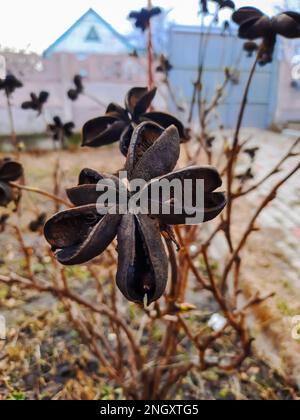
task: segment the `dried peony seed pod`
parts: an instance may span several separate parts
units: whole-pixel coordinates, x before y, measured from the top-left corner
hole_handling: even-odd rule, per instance
[[[143,8],[139,11],[132,11],[129,15],[129,19],[131,19],[135,21],[135,27],[142,30],[142,32],[145,32],[149,26],[150,20],[154,17],[161,14],[162,13],[162,9],[158,7],[154,7],[150,9],[147,9]]]
[[[68,138],[72,136],[75,125],[73,122],[69,122],[64,124],[59,116],[55,116],[53,119],[53,124],[48,125],[48,129],[52,135],[53,140],[56,141],[60,141],[63,143],[65,138]]]
[[[125,108],[113,103],[108,106],[105,116],[90,120],[83,126],[82,141],[82,146],[95,147],[99,147],[119,141],[122,154],[126,157],[135,126],[144,121],[152,121],[164,128],[175,125],[183,142],[187,140],[187,133],[182,123],[176,118],[168,114],[160,112],[147,112],[157,92],[156,88],[149,90],[145,87],[135,87],[128,92],[125,99]]]
[[[23,102],[21,107],[25,110],[29,110],[30,109],[38,112],[38,116],[42,113],[43,107],[47,101],[49,97],[49,93],[45,91],[41,91],[39,95],[34,94],[36,93],[31,93],[30,96],[30,100],[28,101]]]
[[[146,198],[150,211],[146,214],[122,213],[118,211],[119,201],[113,203],[116,211],[111,215],[107,206],[101,207],[101,215],[96,204],[102,193],[97,186],[98,181],[108,182],[114,192],[119,191],[119,179],[112,175],[100,174],[90,169],[84,169],[80,174],[78,186],[67,191],[68,198],[76,207],[57,214],[46,223],[44,233],[59,262],[65,265],[71,265],[85,263],[101,254],[117,236],[118,243],[118,267],[116,279],[118,287],[128,300],[141,304],[146,300],[148,304],[160,298],[165,290],[168,277],[168,259],[163,245],[161,232],[172,228],[167,225],[185,224],[190,216],[190,209],[185,208],[180,215],[174,210],[176,201],[171,202],[169,215],[163,211],[166,203],[160,198],[155,207],[158,211],[153,211],[151,206],[157,198],[152,195],[152,185],[162,180],[170,181],[177,180],[184,189],[186,179],[192,181],[191,197],[196,194],[197,180],[204,180],[204,206],[194,211],[201,215],[204,222],[211,220],[218,216],[226,205],[226,199],[223,193],[215,192],[223,183],[216,169],[209,167],[193,167],[173,172],[179,158],[180,140],[177,128],[173,125],[166,129],[152,122],[144,122],[137,126],[133,133],[128,153],[126,165],[128,180],[122,187],[125,191],[125,200],[129,201],[133,193],[124,186],[137,179],[142,179],[146,183],[139,196]],[[134,110],[133,102],[130,109]],[[130,95],[127,101],[132,101]]]
[[[231,0],[211,0],[214,2],[218,4],[219,9],[223,9],[228,8],[234,10],[235,10],[235,3]]]
[[[13,189],[10,185],[10,183],[15,181],[22,177],[23,173],[23,168],[21,164],[8,158],[4,158],[6,159],[0,160],[0,207],[6,207],[10,203],[14,201],[14,194]]]
[[[17,79],[13,74],[8,74],[4,80],[0,81],[0,90],[4,90],[7,96],[9,96],[17,89],[23,87],[23,86],[22,82]]]
[[[71,89],[67,92],[68,97],[73,101],[76,101],[80,95],[81,94],[84,92],[83,79],[81,75],[75,75],[73,81],[75,88]]]
[[[245,41],[243,48],[245,52],[246,50],[248,58],[249,57],[252,57],[253,55],[258,49],[259,48],[257,43],[253,41],[247,41],[246,43]]]
[[[287,11],[275,16],[271,18],[256,8],[252,7],[243,7],[234,12],[232,18],[235,23],[239,25],[239,37],[245,39],[253,40],[261,38],[264,40],[261,49],[259,63],[264,65],[272,61],[276,40],[278,35],[291,39],[300,37],[300,15],[299,13]]]

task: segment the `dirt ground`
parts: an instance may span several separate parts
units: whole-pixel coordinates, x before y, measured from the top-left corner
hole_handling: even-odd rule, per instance
[[[262,294],[275,293],[275,297],[260,307],[255,315],[259,317],[260,328],[255,330],[258,351],[274,365],[290,377],[300,386],[300,342],[292,338],[293,319],[300,315],[300,191],[299,172],[279,191],[276,198],[260,216],[257,226],[259,230],[252,235],[245,253],[243,274],[244,278],[244,292],[247,297],[258,291]],[[293,136],[266,132],[254,130],[249,132],[253,139],[251,145],[256,145],[261,148],[258,154],[254,170],[256,180],[260,179],[271,170],[297,138]],[[241,209],[235,213],[236,224],[242,223],[246,214],[253,215],[253,207],[265,197],[269,187],[285,176],[284,174],[299,162],[299,155],[291,159],[284,165],[283,170],[255,192],[248,196],[246,200],[241,202]],[[261,156],[265,156],[262,161]]]
[[[257,291],[264,295],[274,291],[276,296],[255,312],[249,320],[256,340],[257,355],[268,361],[271,368],[257,358],[248,361],[242,371],[236,374],[237,379],[227,376],[220,385],[220,373],[212,372],[215,378],[201,377],[203,388],[209,380],[211,391],[207,397],[213,399],[284,399],[297,398],[296,394],[281,377],[274,372],[273,368],[300,385],[300,342],[293,340],[291,318],[296,315],[300,315],[300,266],[299,262],[300,248],[300,194],[299,175],[296,175],[289,183],[284,192],[280,192],[277,200],[272,203],[258,222],[259,230],[253,235],[245,252],[246,256],[243,271],[243,288],[245,296],[252,296]],[[16,300],[13,296],[9,304],[13,309],[10,319],[13,324],[14,317],[21,317],[20,338],[19,345],[26,347],[25,338],[34,340],[36,329],[42,329],[51,334],[51,346],[58,341],[65,358],[58,357],[60,364],[49,350],[49,365],[54,358],[55,368],[46,371],[51,377],[45,392],[45,398],[93,398],[116,397],[113,390],[106,389],[104,383],[102,389],[105,395],[99,394],[99,377],[91,373],[97,362],[89,357],[86,350],[73,330],[64,325],[58,333],[55,328],[51,333],[51,326],[62,316],[54,302],[50,303],[52,313],[50,321],[48,311],[43,309],[43,300],[38,299],[38,309],[39,317],[28,327],[25,320],[26,310],[22,314],[22,303],[16,305]],[[60,166],[62,170],[60,192],[63,197],[65,188],[76,185],[79,172],[86,166],[103,172],[114,172],[123,166],[124,161],[116,146],[95,150],[82,149],[76,152],[59,152]],[[245,138],[250,134],[253,139],[251,144],[261,147],[255,167],[257,180],[265,173],[289,146],[294,139],[285,136],[253,130],[244,133]],[[26,173],[26,184],[49,190],[49,175],[54,173],[58,154],[50,153],[25,154],[22,158]],[[0,385],[0,396],[7,398],[7,385],[10,390],[9,396],[13,399],[33,398],[39,394],[39,385],[31,383],[36,380],[37,373],[29,378],[26,386],[23,378],[19,387],[11,382],[11,369],[23,361],[11,348],[12,355],[9,371],[5,371],[6,385]],[[238,237],[242,224],[247,222],[253,212],[253,204],[262,199],[266,191],[265,186],[248,198],[241,200],[234,215],[235,231]],[[54,214],[53,204],[42,197],[25,193],[23,199],[25,208],[31,209],[23,215],[21,222],[25,227],[32,217],[32,213],[42,208],[48,215]],[[0,295],[0,311],[11,312],[6,300]],[[0,369],[7,369],[7,362],[0,359]],[[76,366],[75,370],[70,367],[70,352]],[[270,158],[261,161],[260,156],[266,152]],[[47,347],[49,337],[47,335],[41,339]],[[78,344],[81,350],[74,353],[74,347]],[[258,317],[260,326],[259,330],[254,319]],[[268,387],[275,389],[273,394],[267,391]],[[248,161],[241,163],[241,169]],[[32,390],[27,394],[24,389]],[[31,347],[28,352],[34,351]]]

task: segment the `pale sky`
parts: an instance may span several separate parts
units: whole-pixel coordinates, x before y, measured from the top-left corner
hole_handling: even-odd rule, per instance
[[[129,12],[134,9],[139,9],[147,4],[147,0],[1,0],[2,5],[0,15],[0,46],[33,51],[42,52],[75,22],[88,8],[92,7],[121,33],[128,33],[133,26],[127,19]],[[177,23],[184,24],[195,24],[199,23],[199,18],[197,18],[198,4],[198,0],[153,0],[153,4],[172,10],[170,18]],[[265,12],[271,14],[274,6],[280,4],[283,0],[236,0],[237,6],[244,6],[249,5],[256,6]]]

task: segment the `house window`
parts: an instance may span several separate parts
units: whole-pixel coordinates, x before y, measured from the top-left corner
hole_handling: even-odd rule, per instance
[[[92,26],[87,35],[85,41],[88,42],[94,42],[101,43],[101,39],[95,27],[93,26]]]

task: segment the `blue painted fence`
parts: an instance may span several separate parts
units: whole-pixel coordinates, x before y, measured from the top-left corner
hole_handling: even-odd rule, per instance
[[[229,34],[223,35],[221,29],[215,28],[206,31],[207,44],[203,82],[203,94],[209,101],[214,95],[217,87],[223,83],[225,67],[235,68],[239,71],[240,81],[238,85],[230,84],[226,90],[226,94],[218,111],[218,119],[226,128],[231,128],[235,125],[242,96],[250,69],[255,58],[248,58],[243,50],[243,41],[238,39],[235,34]],[[169,57],[174,69],[170,74],[170,81],[173,89],[177,96],[189,104],[191,103],[193,90],[193,83],[197,78],[197,73],[201,34],[199,27],[176,26],[170,27],[169,48]],[[275,53],[273,63],[263,67],[258,67],[257,73],[255,74],[249,97],[248,106],[243,123],[243,127],[269,128],[274,121],[277,99],[278,70],[279,62]]]

